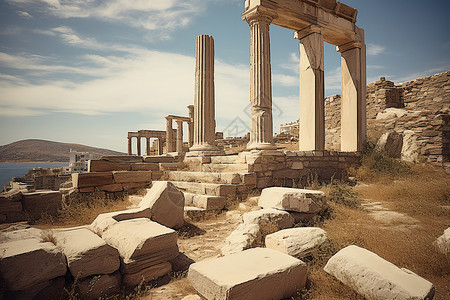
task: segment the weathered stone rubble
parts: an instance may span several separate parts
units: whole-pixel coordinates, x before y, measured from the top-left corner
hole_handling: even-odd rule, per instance
[[[277,251],[271,249],[261,248],[255,248],[218,258],[206,260],[192,264],[189,269],[188,278],[193,287],[203,296],[209,299],[280,299],[293,296],[297,290],[301,290],[305,285],[307,275],[306,266],[302,261]]]
[[[278,187],[272,187],[263,189],[258,205],[263,208],[274,208],[289,211],[305,213],[318,213],[328,207],[325,199],[325,194],[320,191],[302,189],[298,189]]]
[[[434,243],[436,247],[437,250],[443,254],[447,254],[446,255],[450,253],[450,227],[446,229],[442,235],[438,237]]]
[[[357,292],[368,299],[432,299],[434,294],[434,286],[428,281],[424,279],[407,269],[401,269],[366,249],[351,245],[341,250],[330,258],[324,269],[328,273],[334,276],[343,283],[349,286]]]

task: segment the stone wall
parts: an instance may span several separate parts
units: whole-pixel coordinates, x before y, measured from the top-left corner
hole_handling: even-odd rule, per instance
[[[450,120],[450,71],[398,84],[388,81],[383,78],[367,86],[367,113],[368,133],[377,136],[389,130],[394,130],[404,136],[404,143],[412,144],[407,148],[414,149],[415,153],[410,160],[416,162],[425,162],[441,166],[448,166],[449,160]],[[337,95],[325,98],[326,140],[326,149],[337,150],[340,146],[340,96]]]

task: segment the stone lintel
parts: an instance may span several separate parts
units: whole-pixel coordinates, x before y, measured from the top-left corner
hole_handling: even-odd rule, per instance
[[[294,34],[294,39],[298,39],[300,40],[304,38],[313,33],[317,33],[322,34],[320,26],[315,25],[311,25],[298,31],[295,31]]]
[[[186,122],[190,122],[192,120],[188,117],[185,117],[173,115],[169,115],[164,118],[169,119],[173,119],[182,121]]]
[[[350,42],[343,45],[339,46],[336,47],[336,51],[342,53],[355,48],[362,48],[363,44],[362,42],[354,41],[352,42]]]

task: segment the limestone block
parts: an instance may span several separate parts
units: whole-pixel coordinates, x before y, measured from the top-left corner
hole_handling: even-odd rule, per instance
[[[43,233],[43,230],[35,228],[16,229],[14,226],[12,231],[4,231],[0,232],[0,243],[2,243],[27,239],[40,239]]]
[[[111,172],[95,172],[91,173],[73,173],[72,175],[72,179],[73,187],[75,188],[79,188],[94,187],[102,185],[106,185],[114,183],[113,178],[113,176]]]
[[[201,297],[197,295],[191,294],[192,295],[188,295],[182,298],[181,300],[202,300],[202,298]]]
[[[242,223],[227,237],[225,241],[225,245],[221,249],[222,255],[227,255],[240,252],[247,249],[254,247],[261,239],[261,234],[259,225],[255,224],[248,224]]]
[[[131,167],[130,168],[130,163],[124,162],[112,162],[105,160],[90,160],[89,162],[88,171],[91,172],[98,172],[119,171],[130,171]]]
[[[447,228],[441,236],[437,238],[437,239],[434,243],[438,251],[444,254],[449,254],[450,252],[450,227],[448,228]]]
[[[393,108],[386,108],[381,112],[377,114],[376,119],[377,120],[383,120],[402,117],[407,114],[407,111],[405,109]]]
[[[30,217],[34,219],[38,219],[42,214],[56,215],[58,210],[62,205],[62,195],[57,191],[38,191],[40,192],[23,193],[23,197],[22,202],[23,209]]]
[[[129,219],[146,218],[151,219],[151,213],[149,209],[144,209],[136,208],[134,209],[130,209],[126,210],[107,213],[99,214],[93,222],[89,225],[89,229],[101,237],[105,231],[110,227],[120,221],[129,220]]]
[[[218,258],[207,260],[192,264],[189,269],[188,278],[194,288],[204,297],[208,299],[244,299],[248,300],[255,299],[277,299],[288,298],[295,295],[296,291],[302,289],[305,285],[307,275],[306,266],[302,261],[280,252],[271,249],[261,248],[256,248]]]
[[[175,162],[176,160],[176,158],[171,156],[148,156],[144,158],[144,162],[147,163],[166,163]]]
[[[351,245],[341,250],[331,257],[325,266],[324,270],[368,299],[432,299],[434,294],[434,287],[431,283],[410,271],[406,269],[401,269],[370,251],[354,245]]]
[[[119,253],[116,249],[106,244],[106,242],[97,235],[88,229],[83,227],[76,228],[64,229],[54,231],[54,235],[56,240],[56,245],[61,248],[66,258],[69,269],[73,276],[80,279],[92,275],[109,274],[114,272],[120,268]]]
[[[64,276],[66,272],[66,264],[64,256],[60,250],[56,246],[49,242],[41,243],[39,239],[29,239],[13,241],[0,244],[0,252],[2,256],[0,260],[0,276],[3,280],[7,290],[16,291],[27,289],[42,282],[50,280],[60,276]]]
[[[121,284],[121,276],[119,272],[115,272],[114,274],[110,274],[91,276],[79,281],[78,286],[81,299],[104,299],[119,292]]]
[[[270,233],[283,229],[292,227],[294,225],[294,221],[292,217],[288,212],[276,209],[268,208],[245,213],[243,216],[243,220],[245,224],[256,224],[260,226],[265,232]],[[274,228],[267,228],[272,227]]]
[[[403,133],[403,144],[401,152],[401,159],[406,161],[415,163],[419,161],[419,154],[420,148],[417,141],[417,136],[414,131],[410,130],[405,130]]]
[[[142,182],[150,182],[152,181],[151,176],[151,171],[116,171],[118,172],[113,172],[114,180],[115,183],[123,183]]]
[[[263,189],[258,204],[261,208],[273,208],[290,211],[309,213],[315,213],[319,212],[327,207],[327,205],[324,193],[320,191],[300,189],[277,187],[272,187]]]
[[[63,295],[64,291],[65,277],[58,277],[51,280],[40,282],[34,285],[23,290],[17,291],[5,291],[4,299],[64,299]]]
[[[131,171],[154,171],[159,170],[159,164],[155,163],[134,163],[132,164],[131,165]]]
[[[269,248],[280,251],[289,255],[301,258],[305,257],[311,254],[312,251],[317,248],[326,241],[327,237],[326,233],[323,229],[314,227],[300,227],[298,228],[294,228],[286,229],[267,235],[265,241],[266,247]]]
[[[401,156],[401,152],[403,144],[403,135],[398,133],[395,131],[389,131],[384,133],[383,133],[376,145],[377,149],[385,152],[391,157],[400,158]]]
[[[103,191],[110,192],[118,192],[123,190],[123,188],[122,184],[111,184],[109,185],[99,186],[98,189]]]
[[[154,182],[152,187],[143,198],[139,206],[141,209],[145,209],[149,208],[152,216],[152,220],[170,228],[181,228],[184,224],[184,194],[174,186],[171,182],[163,181],[157,181],[159,182]]]
[[[142,162],[143,160],[142,156],[127,156],[123,155],[125,156],[105,156],[101,157],[101,160],[104,160],[109,162],[118,163],[131,163]]]
[[[167,262],[163,262],[165,263],[158,264],[141,270],[135,273],[130,274],[128,273],[123,274],[122,282],[126,286],[134,286],[139,284],[142,280],[146,282],[153,280],[170,273],[171,271],[171,264]]]

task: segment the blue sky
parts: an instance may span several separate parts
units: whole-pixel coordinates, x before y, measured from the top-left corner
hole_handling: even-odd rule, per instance
[[[195,62],[194,58],[195,36],[209,33],[215,40],[216,130],[220,131],[245,133],[248,122],[249,94],[249,26],[240,19],[245,0],[0,0],[0,146],[22,139],[35,138],[74,143],[125,151],[127,132],[142,129],[164,130],[166,114],[187,115],[187,106],[193,103]],[[343,2],[359,10],[357,26],[365,29],[368,49],[367,72],[368,84],[383,75],[397,83],[449,70],[450,66],[450,0],[423,1],[391,0],[364,1],[348,0]],[[279,124],[297,120],[299,107],[298,100],[299,49],[298,40],[293,40],[293,32],[271,25],[271,44],[274,116],[274,132],[279,132]],[[326,95],[340,93],[340,57],[333,45],[325,44]]]

